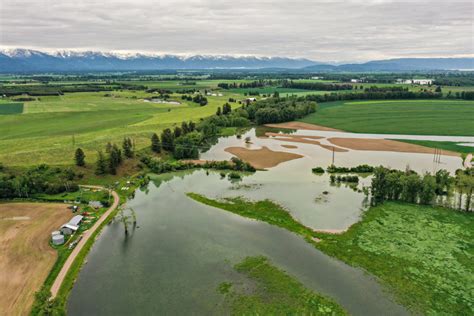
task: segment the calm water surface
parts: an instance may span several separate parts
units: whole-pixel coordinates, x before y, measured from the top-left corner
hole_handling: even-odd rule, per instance
[[[303,158],[284,163],[267,171],[260,171],[246,177],[240,182],[232,183],[215,172],[206,173],[202,170],[156,176],[145,191],[137,191],[135,198],[127,203],[137,212],[138,226],[129,237],[125,237],[122,225],[117,221],[107,226],[93,247],[68,300],[68,315],[220,315],[228,313],[222,295],[215,290],[221,282],[228,281],[244,286],[250,282],[231,268],[246,256],[265,255],[276,265],[296,277],[308,287],[333,298],[353,315],[405,315],[407,310],[392,301],[390,295],[370,276],[322,253],[299,237],[283,229],[200,204],[187,197],[184,193],[195,192],[214,198],[241,196],[254,200],[271,199],[288,209],[297,220],[316,229],[344,229],[358,221],[366,206],[366,199],[364,195],[344,186],[338,187],[331,186],[327,175],[318,176],[311,173],[310,168],[317,166],[326,167],[332,163],[332,152],[317,146],[257,137],[253,128],[240,139],[233,137],[221,138],[215,146],[202,155],[202,159],[228,159],[233,156],[223,150],[230,146],[245,146],[256,149],[266,146],[273,150],[301,153]],[[432,172],[442,168],[452,172],[461,166],[461,158],[443,156],[440,163],[433,163],[433,155],[385,152],[351,151],[344,153],[336,153],[334,159],[338,166],[355,166],[364,163],[402,169],[409,167],[419,172]],[[301,135],[323,135],[313,131],[297,131]],[[283,144],[297,145],[296,149],[283,148]],[[253,144],[245,145],[243,139],[248,136]]]

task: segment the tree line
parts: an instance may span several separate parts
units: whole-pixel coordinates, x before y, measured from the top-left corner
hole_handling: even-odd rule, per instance
[[[474,190],[474,168],[463,170],[457,170],[454,177],[450,175],[448,171],[444,170],[438,170],[434,176],[428,173],[421,175],[412,170],[401,171],[378,166],[374,171],[370,190],[372,197],[372,204],[377,205],[387,201],[400,201],[419,204],[435,204],[436,198],[450,195],[454,191],[459,199],[455,204],[456,208],[467,212],[472,210],[471,203]]]
[[[284,80],[281,85],[284,88],[302,89],[306,90],[325,91],[349,90],[353,90],[353,86],[350,84],[336,84],[332,83],[314,82],[303,82],[288,80]]]

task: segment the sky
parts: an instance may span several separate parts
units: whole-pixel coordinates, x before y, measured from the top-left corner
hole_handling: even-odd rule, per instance
[[[60,50],[82,50],[183,54],[283,56],[306,58],[317,61],[360,61],[404,57],[457,57],[474,56],[474,2],[461,0],[448,1],[430,0],[397,1],[393,0],[363,0],[340,1],[318,0],[186,0],[12,0],[0,0],[0,48],[30,48],[49,51]]]

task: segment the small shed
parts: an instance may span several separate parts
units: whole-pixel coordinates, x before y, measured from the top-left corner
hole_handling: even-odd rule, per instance
[[[53,245],[60,245],[64,244],[65,238],[64,240],[64,235],[59,234],[57,235],[52,236],[52,241]]]
[[[83,220],[83,216],[79,215],[77,215],[73,217],[69,222],[69,224],[77,226],[79,226],[79,225],[82,221]]]

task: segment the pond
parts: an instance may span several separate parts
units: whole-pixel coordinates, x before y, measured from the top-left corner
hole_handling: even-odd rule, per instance
[[[212,198],[240,196],[254,200],[270,199],[283,206],[300,222],[315,229],[343,230],[359,220],[367,204],[365,194],[345,186],[331,186],[328,175],[312,175],[311,168],[318,166],[327,167],[334,160],[337,165],[350,167],[361,164],[378,165],[402,169],[409,167],[419,172],[430,172],[443,168],[452,172],[461,166],[462,161],[460,157],[441,156],[441,162],[434,162],[433,155],[423,154],[352,150],[334,153],[319,146],[258,137],[255,129],[251,129],[241,137],[223,137],[208,151],[202,154],[202,159],[219,160],[233,157],[225,149],[231,146],[245,146],[254,150],[266,146],[275,151],[283,151],[301,154],[301,158],[282,163],[271,169],[244,176],[241,181],[233,182],[213,171],[196,170],[155,176],[147,188],[136,192],[135,197],[126,204],[136,211],[138,226],[126,239],[123,227],[119,221],[113,222],[106,227],[94,245],[71,293],[68,303],[68,315],[190,314],[203,315],[216,315],[229,314],[223,296],[217,290],[218,284],[229,281],[245,284],[250,281],[234,271],[233,266],[247,256],[265,255],[278,267],[296,277],[309,288],[331,297],[354,315],[404,315],[408,312],[392,300],[389,294],[370,276],[322,253],[298,236],[278,227],[241,217],[231,213],[201,204],[187,197],[186,192],[199,193]],[[284,148],[285,144],[296,145],[297,148]],[[362,180],[361,186],[368,183],[368,178]],[[249,136],[251,144],[244,142]]]

